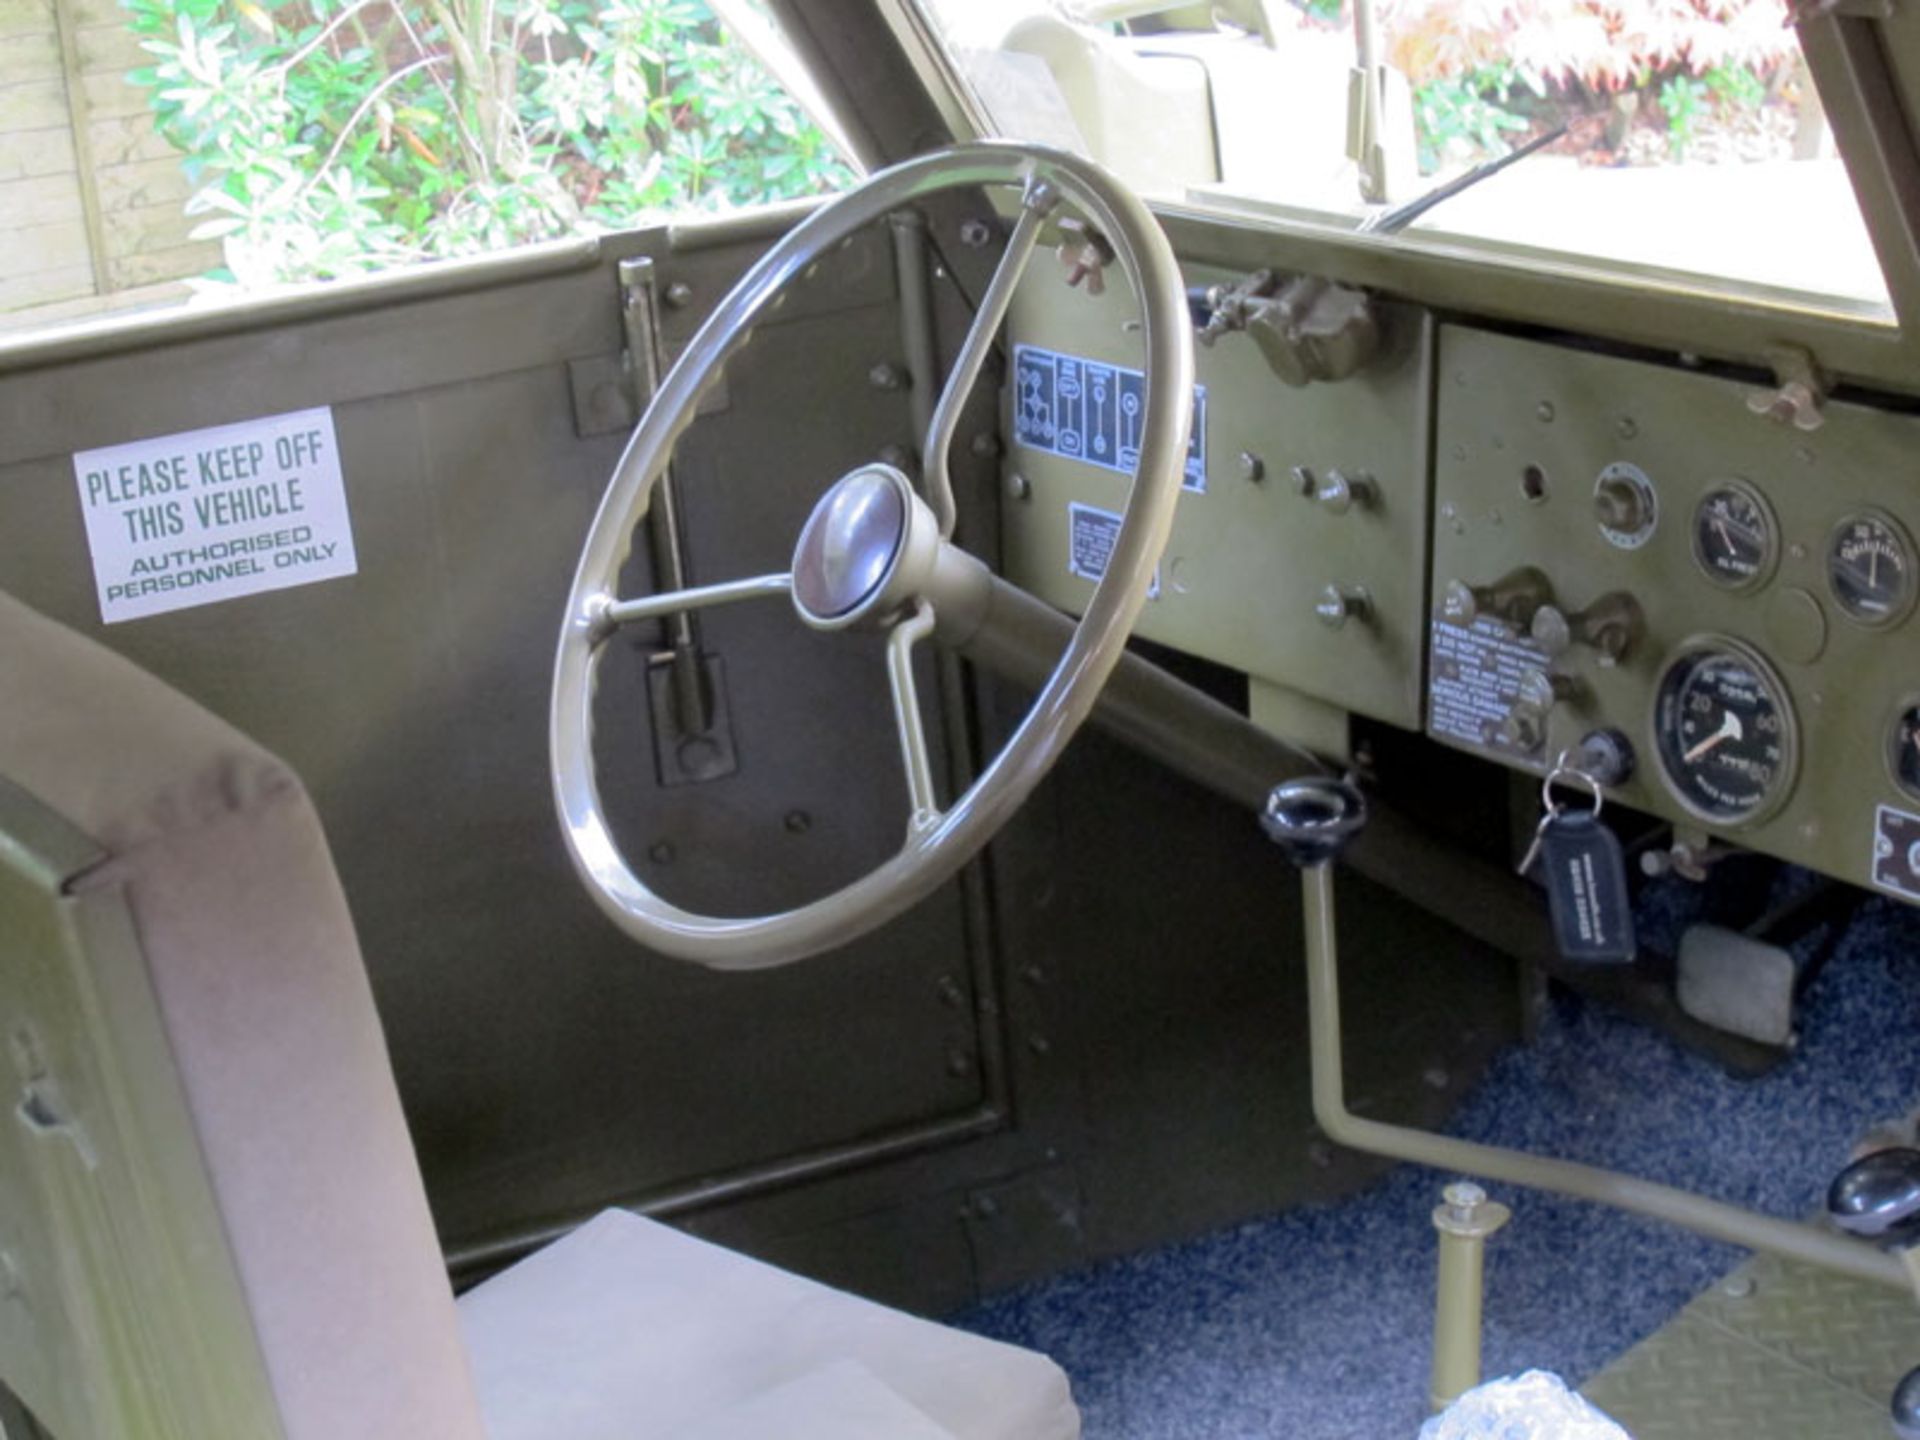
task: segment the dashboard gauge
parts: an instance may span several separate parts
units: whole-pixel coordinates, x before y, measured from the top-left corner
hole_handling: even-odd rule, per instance
[[[1827,562],[1828,580],[1835,601],[1848,616],[1860,624],[1875,628],[1891,625],[1904,618],[1913,606],[1915,595],[1915,557],[1912,541],[1896,520],[1882,512],[1867,509],[1847,518],[1836,528],[1830,541]]]
[[[1749,647],[1730,639],[1708,637],[1687,642],[1667,663],[1657,687],[1653,724],[1662,777],[1675,797],[1690,813],[1719,825],[1734,826],[1756,822],[1775,811],[1793,788],[1797,761],[1795,724],[1785,688],[1763,658]]]
[[[1920,699],[1906,701],[1896,715],[1888,736],[1886,757],[1889,774],[1899,788],[1912,798],[1920,799]]]
[[[1778,559],[1778,534],[1774,519],[1762,495],[1742,481],[1726,480],[1715,483],[1704,495],[1695,510],[1692,533],[1692,549],[1695,562],[1710,581],[1730,590],[1750,590],[1766,583]]]

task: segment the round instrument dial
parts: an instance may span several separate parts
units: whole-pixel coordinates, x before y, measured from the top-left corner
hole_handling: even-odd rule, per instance
[[[1909,700],[1900,709],[1889,732],[1886,757],[1889,774],[1901,790],[1913,798],[1920,799],[1920,700]]]
[[[1870,510],[1850,516],[1836,528],[1829,544],[1827,564],[1829,584],[1835,600],[1847,615],[1860,624],[1876,628],[1891,625],[1904,618],[1914,605],[1916,568],[1912,542],[1897,521],[1882,512]]]
[[[1778,532],[1771,512],[1761,494],[1741,481],[1728,480],[1715,483],[1704,495],[1695,509],[1692,532],[1692,548],[1695,561],[1710,581],[1730,590],[1750,590],[1763,584],[1770,577],[1778,558]]]
[[[1794,719],[1784,686],[1758,653],[1736,641],[1710,637],[1689,642],[1667,663],[1657,687],[1653,725],[1662,776],[1677,800],[1692,814],[1716,824],[1732,826],[1756,822],[1776,810],[1792,789],[1797,761]]]

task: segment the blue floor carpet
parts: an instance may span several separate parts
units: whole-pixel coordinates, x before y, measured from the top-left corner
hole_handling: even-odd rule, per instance
[[[1368,1191],[1336,1206],[1308,1208],[1074,1274],[986,1302],[955,1320],[965,1328],[1051,1353],[1072,1377],[1088,1440],[1411,1440],[1423,1419],[1430,1345],[1434,1239],[1429,1218],[1445,1176],[1402,1166]],[[1557,998],[1538,1041],[1503,1054],[1455,1117],[1452,1134],[1620,1168],[1789,1218],[1811,1213],[1853,1141],[1874,1123],[1907,1114],[1920,1096],[1920,912],[1873,898],[1858,911],[1806,998],[1799,1051],[1768,1078],[1741,1082],[1638,1025],[1573,998]],[[1539,1366],[1580,1382],[1650,1332],[1742,1256],[1740,1251],[1599,1207],[1490,1186],[1517,1214],[1489,1249],[1484,1365],[1489,1376]],[[1643,938],[1667,950],[1691,900],[1686,890],[1666,890],[1642,904]]]

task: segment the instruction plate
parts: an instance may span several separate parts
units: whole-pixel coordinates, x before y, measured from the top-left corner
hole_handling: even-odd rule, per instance
[[[1520,746],[1502,734],[1502,724],[1520,695],[1522,682],[1528,671],[1547,668],[1546,654],[1530,641],[1517,638],[1496,620],[1481,616],[1465,628],[1437,619],[1432,622],[1428,726],[1431,734],[1535,766],[1543,764],[1543,751]]]
[[[1068,570],[1073,575],[1096,583],[1105,575],[1122,523],[1122,517],[1118,514],[1072,501],[1068,506],[1069,524]],[[1159,599],[1161,588],[1159,568],[1156,564],[1148,589],[1148,599]]]
[[[74,467],[103,621],[108,624],[354,574],[357,566],[331,409],[319,408],[76,453]]]
[[[1019,344],[1015,350],[1015,440],[1020,444],[1131,476],[1137,464],[1144,405],[1144,372]],[[1206,389],[1196,383],[1191,430],[1182,487],[1200,494],[1206,490]]]

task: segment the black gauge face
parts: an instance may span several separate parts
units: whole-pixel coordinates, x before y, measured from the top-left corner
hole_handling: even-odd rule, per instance
[[[1888,765],[1890,774],[1900,788],[1913,798],[1920,799],[1920,702],[1908,702],[1896,717],[1888,741]]]
[[[1896,522],[1879,513],[1865,512],[1845,520],[1835,531],[1828,552],[1828,580],[1837,604],[1854,620],[1867,626],[1885,626],[1902,619],[1913,605],[1915,582],[1915,566],[1911,543]]]
[[[1670,662],[1660,681],[1654,725],[1663,775],[1677,797],[1692,812],[1717,824],[1738,824],[1758,819],[1776,807],[1792,786],[1794,747],[1791,712],[1780,688],[1762,662],[1739,647],[1711,643],[1687,650]]]
[[[1709,580],[1726,588],[1738,590],[1752,588],[1766,581],[1777,559],[1777,536],[1772,517],[1760,497],[1745,486],[1729,482],[1717,485],[1705,494],[1695,511],[1692,541],[1695,560]]]

